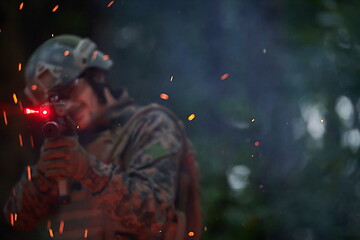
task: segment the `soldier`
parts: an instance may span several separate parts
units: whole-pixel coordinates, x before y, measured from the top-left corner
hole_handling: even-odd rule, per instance
[[[31,167],[32,179],[28,180],[25,173],[14,187],[5,206],[5,215],[13,224],[16,229],[25,230],[34,228],[42,221],[48,221],[48,227],[58,240],[92,239],[97,240],[110,240],[114,239],[133,240],[143,239],[156,240],[199,239],[201,226],[197,170],[190,144],[186,138],[181,124],[173,113],[163,107],[154,104],[143,107],[137,106],[124,89],[117,95],[113,93],[106,83],[106,74],[113,62],[97,48],[91,40],[71,35],[63,35],[48,40],[34,52],[27,64],[25,72],[26,84],[25,93],[35,105],[41,105],[49,99],[51,93],[55,92],[66,113],[68,127],[74,123],[79,127],[78,134],[72,135],[63,134],[55,138],[45,139],[40,151],[40,157],[35,165]],[[71,200],[66,204],[60,204],[59,197],[69,196]],[[17,218],[15,222],[13,218],[15,214]]]

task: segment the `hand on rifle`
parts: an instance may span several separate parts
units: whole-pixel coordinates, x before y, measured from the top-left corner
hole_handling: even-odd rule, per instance
[[[68,178],[76,180],[81,180],[85,176],[90,165],[89,159],[89,155],[83,147],[79,144],[77,136],[63,136],[58,138],[52,139],[46,139],[41,149],[40,158],[36,166],[37,170],[45,176],[46,178],[54,180],[58,180],[62,178]]]

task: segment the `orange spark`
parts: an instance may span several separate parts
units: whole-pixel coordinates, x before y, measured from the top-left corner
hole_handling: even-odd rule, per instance
[[[51,221],[49,219],[47,222],[47,229],[50,229],[51,227]]]
[[[71,53],[67,50],[64,52],[64,56],[70,55],[68,54]]]
[[[21,71],[22,67],[22,64],[20,62],[18,65],[18,71]]]
[[[84,234],[84,238],[87,238],[88,234],[88,229],[85,229]]]
[[[109,55],[104,55],[103,58],[103,60],[108,60],[109,59]]]
[[[64,221],[62,220],[61,219],[59,229],[59,233],[63,234],[61,233],[63,233],[64,225]]]
[[[14,215],[14,220],[16,223],[17,219],[18,216],[16,212]]]
[[[191,121],[195,118],[195,114],[191,114],[188,118],[189,121]]]
[[[28,181],[31,181],[32,176],[31,175],[31,167],[29,166],[27,166],[27,173]]]
[[[5,125],[7,126],[8,125],[7,116],[5,111],[3,111],[3,116]]]
[[[52,12],[54,12],[58,9],[59,5],[56,5],[52,10]]]
[[[38,86],[36,85],[31,85],[31,90],[35,91],[36,89],[37,91]]]
[[[96,59],[98,51],[94,51],[92,58],[95,59]]]
[[[161,93],[160,95],[160,99],[161,98],[165,100],[168,100],[169,99],[169,95],[165,94],[166,93]]]
[[[221,80],[224,80],[230,76],[228,75],[230,74],[226,73],[221,76]]]
[[[32,134],[30,137],[30,142],[31,148],[34,148],[34,140]]]
[[[17,104],[18,102],[18,101],[17,97],[15,93],[13,93],[12,98],[13,96],[14,103]]]
[[[19,108],[22,113],[23,110],[23,106],[21,101],[19,101]]]
[[[24,2],[21,2],[19,8],[19,10],[22,10],[24,5]]]
[[[110,7],[114,2],[115,1],[111,1],[107,6],[108,7]]]
[[[256,141],[254,144],[254,146],[258,147],[260,144],[260,142]]]
[[[51,228],[49,228],[49,234],[52,239],[54,237],[53,232]]]
[[[10,222],[11,226],[14,226],[14,214],[12,213],[10,213]]]
[[[19,141],[20,147],[23,147],[23,143],[22,136],[21,134],[17,135],[19,136]]]
[[[190,232],[187,234],[191,237],[193,237],[195,235],[194,232]]]

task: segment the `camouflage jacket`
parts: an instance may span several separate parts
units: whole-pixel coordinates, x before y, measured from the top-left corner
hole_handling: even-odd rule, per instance
[[[48,181],[43,177],[39,176],[33,168],[33,175],[31,181],[24,175],[11,192],[5,207],[5,214],[14,227],[21,230],[33,229],[42,221],[47,221],[47,230],[51,236],[59,240],[72,240],[83,239],[106,240],[121,239],[126,240],[137,239],[157,240],[164,239],[164,232],[169,222],[173,221],[175,214],[174,204],[176,191],[179,160],[182,149],[180,131],[172,119],[164,112],[157,110],[151,111],[137,119],[125,145],[122,151],[117,154],[115,158],[109,155],[121,129],[134,113],[138,107],[132,102],[125,92],[117,105],[109,111],[107,116],[108,124],[104,125],[99,129],[83,133],[80,137],[80,142],[92,156],[91,165],[86,178],[79,182],[70,181],[71,203],[63,205],[57,203],[56,185],[51,189],[40,189],[41,181]]]

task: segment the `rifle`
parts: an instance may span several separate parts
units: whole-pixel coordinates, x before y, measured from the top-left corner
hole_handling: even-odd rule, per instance
[[[28,108],[25,109],[25,114],[39,114],[45,120],[42,129],[42,134],[45,138],[49,139],[53,139],[57,138],[61,136],[73,136],[77,135],[75,125],[69,116],[66,115],[66,111],[65,106],[60,100],[59,95],[55,92],[50,92],[48,102],[44,103],[39,110],[35,110]],[[68,179],[58,179],[59,199],[60,203],[65,204],[69,203],[71,201],[68,188]]]

